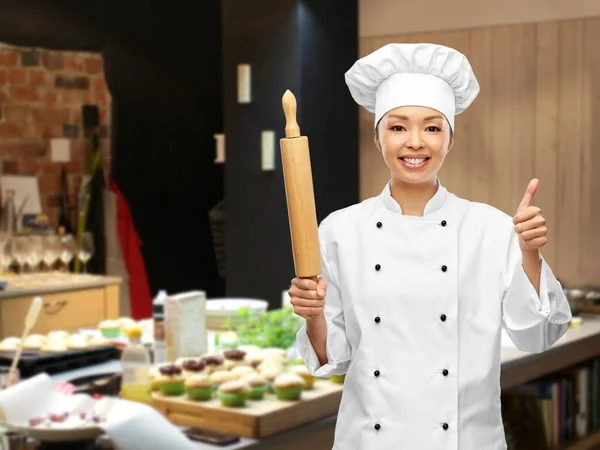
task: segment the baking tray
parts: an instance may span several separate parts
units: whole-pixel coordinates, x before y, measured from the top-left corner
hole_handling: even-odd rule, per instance
[[[69,350],[65,352],[53,353],[47,353],[32,351],[23,351],[17,367],[18,367],[21,379],[28,378],[41,373],[53,374],[101,363],[118,357],[118,350],[113,346],[103,346],[88,349],[76,350]],[[10,366],[13,358],[14,352],[0,352],[0,366]]]

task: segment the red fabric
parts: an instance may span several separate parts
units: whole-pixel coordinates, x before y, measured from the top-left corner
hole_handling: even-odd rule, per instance
[[[117,231],[125,264],[130,278],[129,287],[131,316],[135,321],[152,317],[152,299],[143,258],[140,248],[143,244],[136,231],[127,201],[115,181],[111,179],[110,184],[111,191],[115,193],[117,197]]]

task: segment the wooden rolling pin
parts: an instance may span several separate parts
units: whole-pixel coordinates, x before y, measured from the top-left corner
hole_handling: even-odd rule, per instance
[[[307,278],[317,281],[321,270],[321,265],[319,241],[311,166],[310,161],[308,138],[300,135],[300,129],[296,120],[297,102],[291,91],[287,90],[283,95],[282,104],[286,122],[285,131],[286,137],[280,140],[281,153],[291,238],[296,277]]]

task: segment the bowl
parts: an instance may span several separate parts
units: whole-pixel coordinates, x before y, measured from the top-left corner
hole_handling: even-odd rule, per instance
[[[237,311],[242,307],[248,307],[253,315],[258,316],[267,310],[268,306],[268,302],[260,299],[246,298],[218,298],[214,299],[210,299],[206,301],[206,325],[209,330],[221,331],[225,330],[225,326],[229,317],[231,328],[234,329],[243,322],[243,319],[236,316]]]

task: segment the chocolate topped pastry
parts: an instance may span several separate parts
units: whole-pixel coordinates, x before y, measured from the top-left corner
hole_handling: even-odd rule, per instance
[[[220,366],[223,362],[224,360],[222,356],[218,354],[210,354],[212,355],[207,355],[202,358],[206,365],[213,366]]]
[[[189,359],[183,361],[182,366],[184,370],[192,372],[200,372],[205,369],[205,368],[207,364],[204,360],[200,359]]]
[[[159,369],[160,373],[164,375],[180,375],[182,372],[182,368],[174,364],[168,364],[161,366]]]
[[[239,361],[243,360],[246,354],[246,352],[238,349],[230,349],[232,350],[227,350],[223,352],[225,358],[229,360],[238,361]]]

